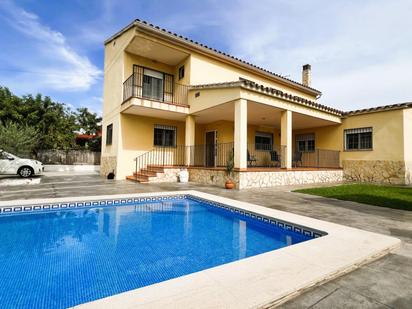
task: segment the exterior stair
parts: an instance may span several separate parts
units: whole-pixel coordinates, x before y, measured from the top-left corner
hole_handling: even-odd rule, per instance
[[[145,168],[141,169],[138,173],[134,172],[132,176],[127,176],[126,179],[129,180],[141,183],[149,183],[151,179],[153,179],[159,176],[164,173],[164,167],[161,166],[149,165]]]

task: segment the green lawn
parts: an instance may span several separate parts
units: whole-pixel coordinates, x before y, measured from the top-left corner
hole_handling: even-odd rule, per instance
[[[349,184],[347,185],[343,185],[328,187],[323,187],[297,190],[294,192],[297,192],[315,195],[342,200],[351,201],[367,204],[385,207],[412,211],[412,188],[405,187],[385,186],[365,184]]]

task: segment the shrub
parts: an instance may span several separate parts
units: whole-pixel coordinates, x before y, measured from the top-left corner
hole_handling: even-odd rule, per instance
[[[31,155],[34,150],[37,146],[39,135],[38,130],[33,127],[26,125],[21,125],[14,122],[7,122],[3,124],[0,122],[0,148],[7,152],[9,152],[18,156],[23,156],[27,157]]]

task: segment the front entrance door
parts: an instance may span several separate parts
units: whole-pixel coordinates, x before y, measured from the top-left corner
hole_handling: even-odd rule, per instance
[[[210,132],[206,132],[206,143],[205,148],[206,154],[205,158],[207,167],[215,167],[216,146],[216,134],[215,130]]]

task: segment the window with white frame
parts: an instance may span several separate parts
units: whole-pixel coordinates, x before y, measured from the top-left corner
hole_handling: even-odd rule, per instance
[[[299,152],[311,152],[315,151],[315,135],[314,133],[310,133],[308,134],[300,134],[296,135],[296,150]]]
[[[255,149],[258,150],[272,150],[273,140],[273,134],[269,133],[261,132],[256,132],[255,135]]]
[[[169,147],[175,147],[176,145],[176,136],[177,128],[173,126],[157,125],[155,125],[154,130],[154,145],[156,146]]]
[[[372,135],[372,127],[365,127],[367,128],[362,128],[348,129],[344,130],[345,146],[345,150],[372,150],[373,146]]]

